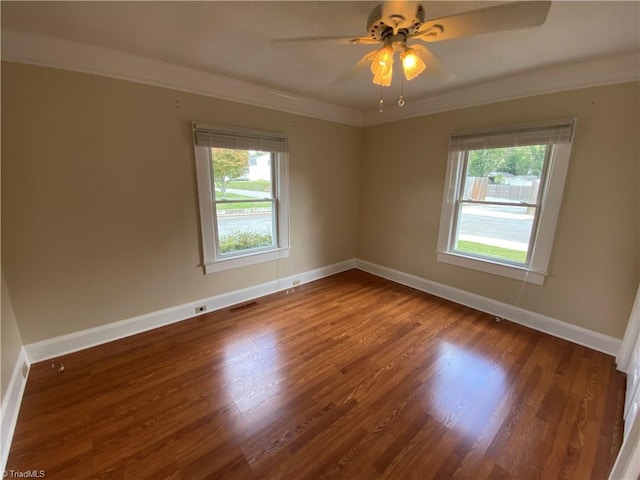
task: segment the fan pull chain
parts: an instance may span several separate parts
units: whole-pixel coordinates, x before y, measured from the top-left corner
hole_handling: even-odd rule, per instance
[[[383,101],[383,90],[381,85],[380,89],[380,93],[379,108],[379,112],[382,113],[383,111],[384,102]]]
[[[397,104],[399,107],[403,107],[405,104],[406,103],[404,97],[404,75],[402,75],[401,78],[401,93],[398,101]]]

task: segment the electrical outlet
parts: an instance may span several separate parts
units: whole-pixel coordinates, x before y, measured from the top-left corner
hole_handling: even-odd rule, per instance
[[[24,362],[21,370],[23,377],[24,378],[26,379],[28,375],[29,372],[29,368],[26,362]]]
[[[205,312],[206,310],[206,306],[204,305],[199,306],[195,307],[195,312],[196,314]]]
[[[292,284],[294,287],[300,285],[300,280],[298,279],[294,279],[296,280],[293,280]]]

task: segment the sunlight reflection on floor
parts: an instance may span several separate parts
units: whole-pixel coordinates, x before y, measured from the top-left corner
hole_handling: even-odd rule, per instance
[[[277,343],[277,337],[275,333],[269,332],[261,335],[259,345],[247,337],[243,337],[225,346],[223,367],[225,383],[230,394],[239,410],[244,413],[259,407],[264,415],[278,408],[280,401],[273,401],[280,391],[282,379],[280,354]]]
[[[505,373],[498,363],[477,353],[445,341],[441,341],[439,346],[441,367],[430,381],[431,385],[428,391],[430,398],[429,410],[432,415],[447,427],[453,428],[470,438],[475,438],[482,433],[489,421],[505,398],[507,389]]]

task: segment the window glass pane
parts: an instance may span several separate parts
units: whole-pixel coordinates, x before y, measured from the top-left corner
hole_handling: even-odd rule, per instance
[[[275,217],[273,197],[273,182],[271,164],[271,153],[247,150],[211,148],[211,157],[215,196],[218,239],[221,254],[231,254],[259,248],[276,246],[275,230]]]
[[[459,213],[458,226],[454,246],[454,250],[493,259],[524,264],[527,260],[527,253],[529,249],[536,208],[530,207],[467,204],[463,203]]]
[[[215,198],[215,202],[262,199],[272,199],[273,185],[271,163],[271,153],[258,151],[212,148],[211,153]]]
[[[514,202],[537,203],[540,186],[541,175],[543,171],[547,145],[533,145],[529,146],[475,150],[469,151],[466,172],[463,182],[462,198],[466,200],[513,203]]]
[[[220,251],[223,255],[255,248],[275,246],[274,223],[274,203],[270,201],[255,201],[246,203],[217,203],[216,208],[217,225]]]

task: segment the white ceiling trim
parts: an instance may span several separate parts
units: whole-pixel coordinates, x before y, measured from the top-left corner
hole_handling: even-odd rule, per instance
[[[380,113],[376,109],[362,113],[355,110],[299,96],[249,83],[119,51],[27,33],[2,30],[2,60],[57,68],[93,74],[178,90],[355,126],[369,126],[428,114],[542,94],[594,86],[640,80],[640,52],[636,51],[619,55],[550,67],[457,89],[414,102],[409,97],[404,108],[393,106]]]
[[[403,119],[457,109],[544,94],[589,87],[627,82],[640,80],[640,51],[549,67],[453,90],[421,100],[412,101],[409,97],[405,106],[401,108],[393,104],[381,114],[377,109],[363,113],[363,126],[381,124]]]
[[[50,67],[93,74],[178,90],[271,109],[362,127],[362,114],[358,111],[264,87],[258,85],[123,52],[49,37],[6,30],[2,30],[2,60]]]

